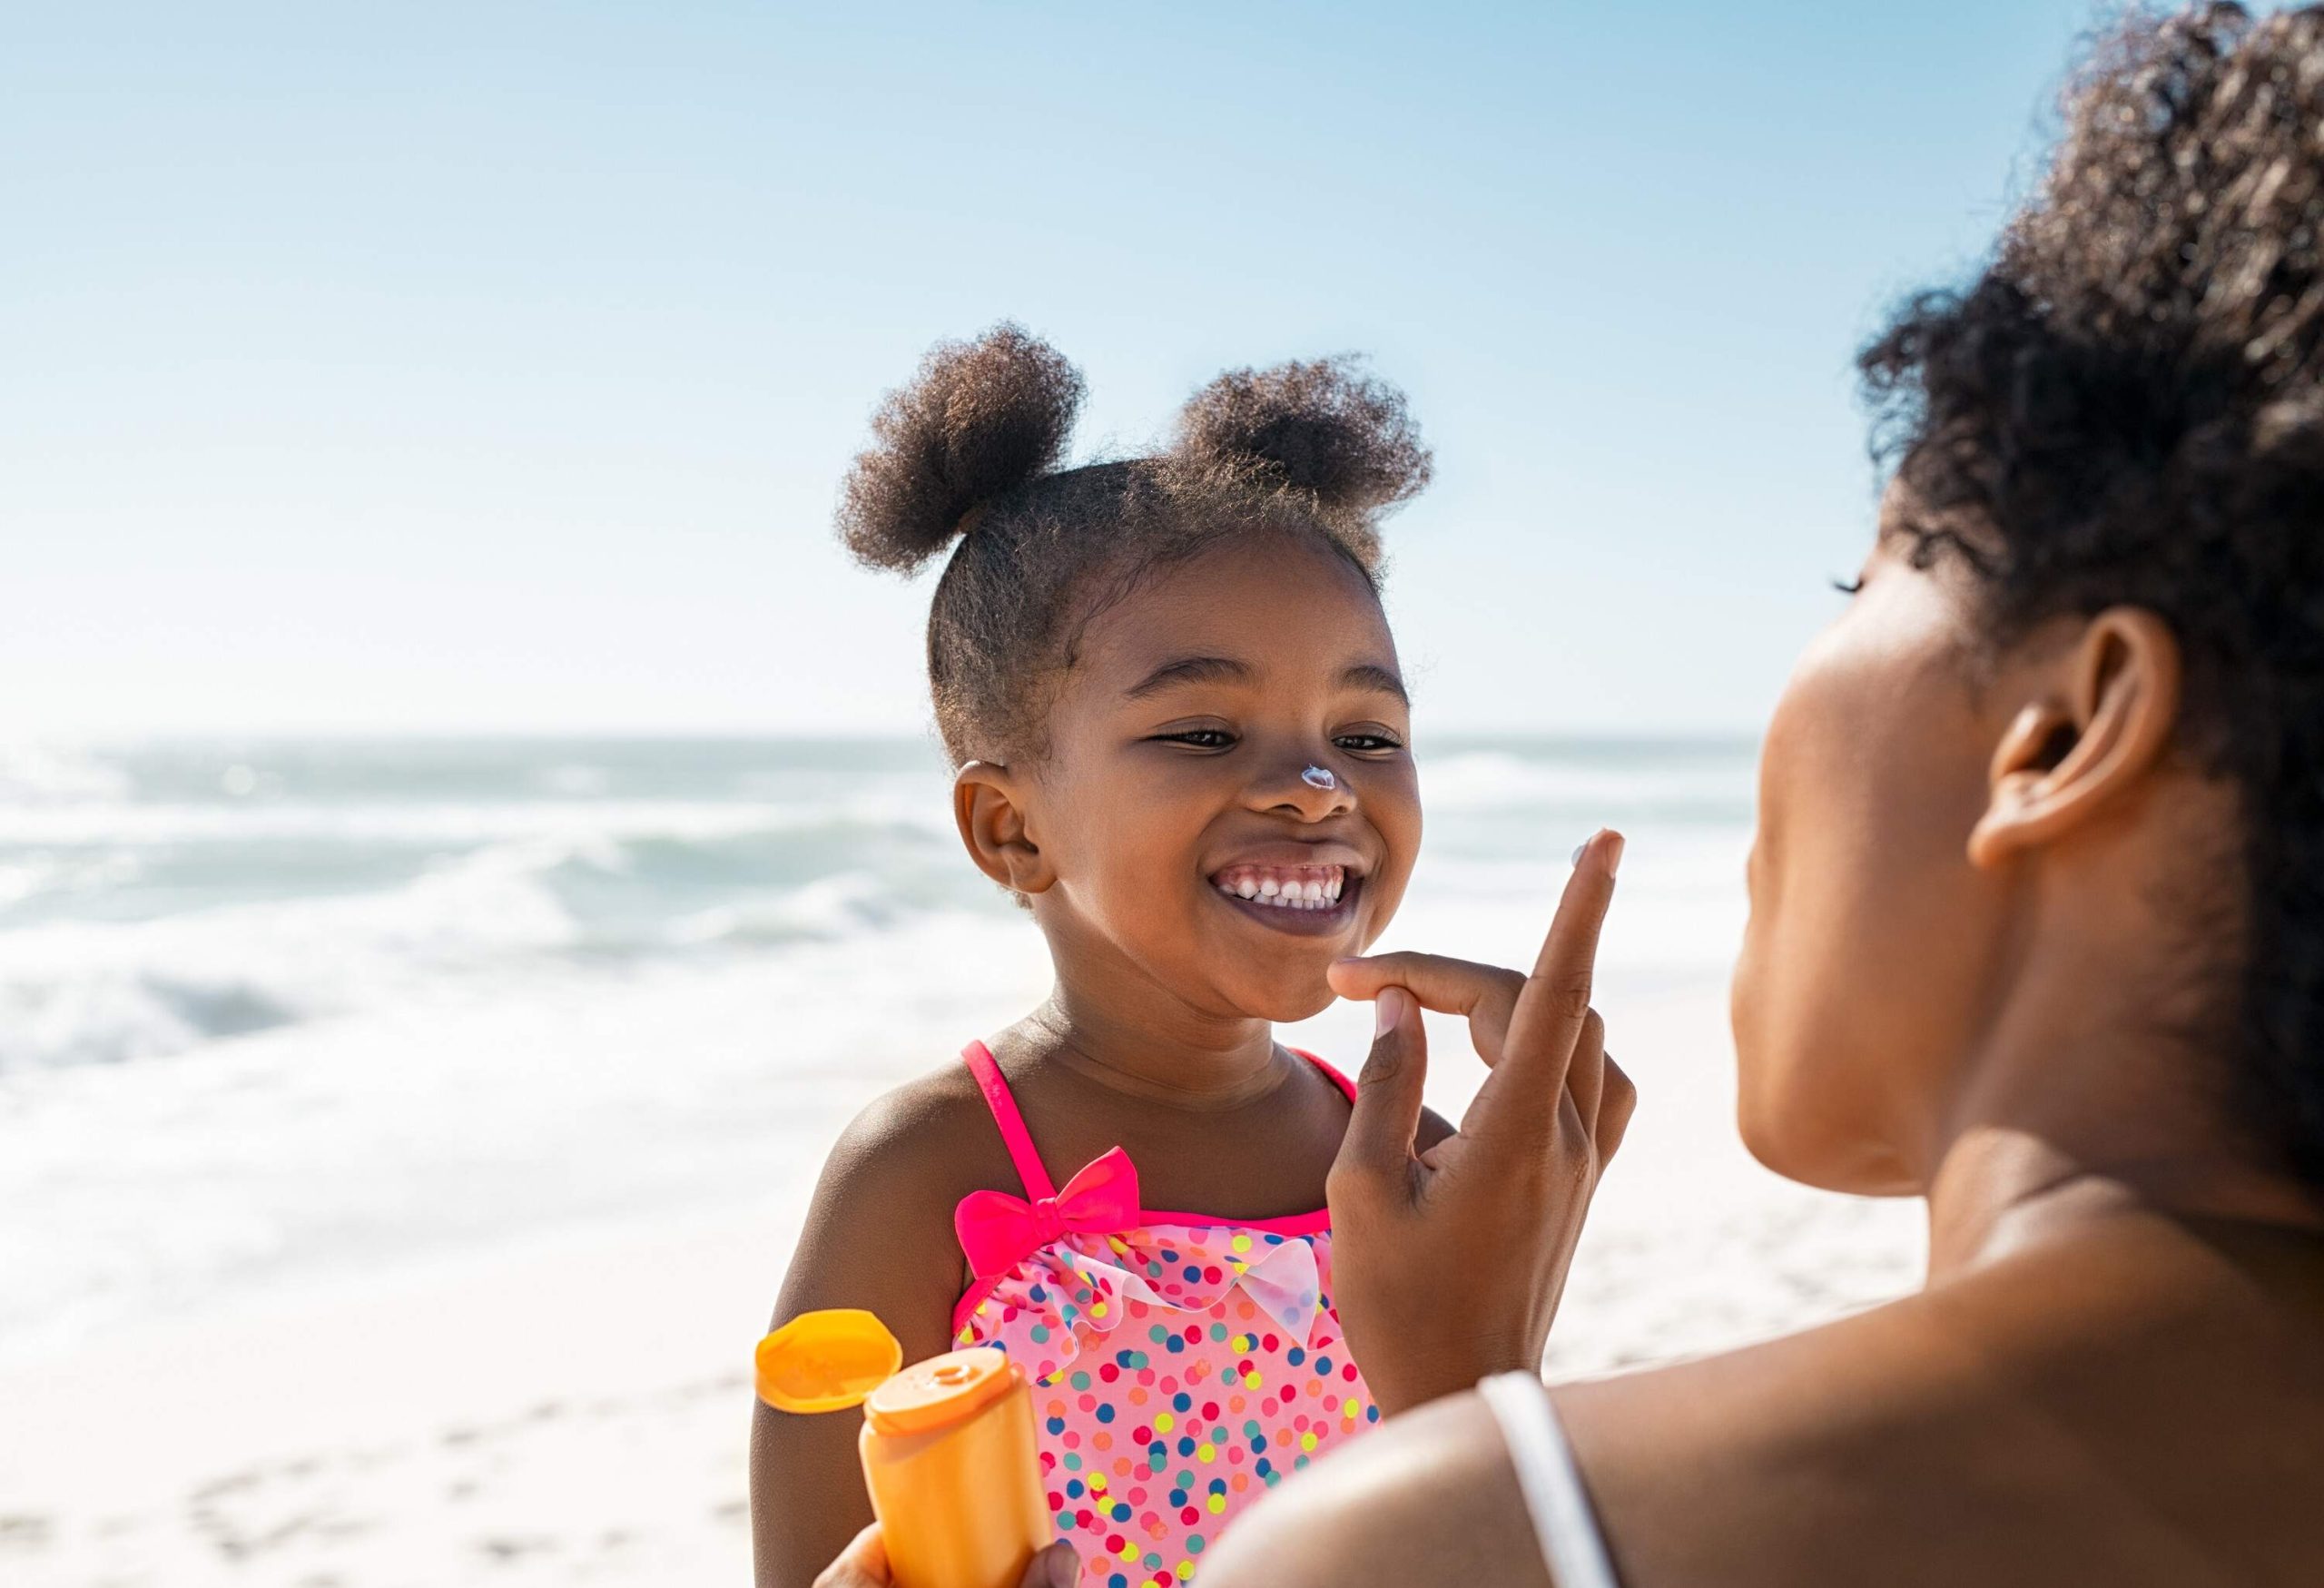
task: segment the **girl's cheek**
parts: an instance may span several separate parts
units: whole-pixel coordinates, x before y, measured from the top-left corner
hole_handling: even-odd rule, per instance
[[[1375,819],[1391,846],[1402,852],[1400,858],[1408,864],[1416,852],[1423,824],[1417,772],[1408,764],[1402,771],[1401,776],[1389,784],[1389,797],[1382,803],[1382,810]]]

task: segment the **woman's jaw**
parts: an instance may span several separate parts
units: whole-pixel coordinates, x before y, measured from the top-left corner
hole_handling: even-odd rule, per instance
[[[1981,946],[1993,926],[1992,883],[1965,863],[1963,846],[1985,802],[1984,753],[1969,696],[1958,592],[1900,557],[1876,551],[1847,608],[1803,654],[1771,718],[1761,749],[1758,825],[1748,866],[1751,913],[1730,991],[1738,1063],[1738,1122],[1747,1146],[1771,1169],[1810,1184],[1866,1195],[1915,1191],[1926,1110],[1945,1090],[1985,974]]]

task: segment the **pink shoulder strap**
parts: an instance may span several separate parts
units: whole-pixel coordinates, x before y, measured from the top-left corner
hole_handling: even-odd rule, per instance
[[[1012,1095],[993,1055],[981,1041],[971,1041],[960,1055],[979,1085],[1028,1195],[1036,1200],[1056,1198],[1057,1190],[1040,1159]]]
[[[1334,1067],[1316,1054],[1302,1050],[1291,1050],[1295,1053],[1309,1061],[1340,1090],[1353,1104],[1356,1095],[1356,1088],[1353,1081]]]

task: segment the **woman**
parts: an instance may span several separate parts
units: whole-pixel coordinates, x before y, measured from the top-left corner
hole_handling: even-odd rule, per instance
[[[1574,1588],[1822,1583],[2315,1583],[2324,1581],[2324,7],[2265,18],[2217,5],[2128,29],[2102,49],[2069,98],[2066,133],[2044,182],[1973,285],[1912,303],[1862,360],[1899,459],[1851,608],[1803,657],[1765,737],[1750,925],[1733,985],[1743,1133],[1756,1156],[1788,1177],[1842,1191],[1925,1197],[1932,1237],[1926,1288],[1906,1300],[1788,1339],[1675,1367],[1545,1392],[1530,1376],[1451,1396],[1393,1422],[1260,1506],[1205,1568],[1203,1588],[1452,1582]],[[1511,1277],[1440,1263],[1447,1211],[1400,1211],[1402,1164],[1364,1164],[1334,1187],[1343,1318],[1375,1388],[1424,1392],[1522,1359],[1487,1336],[1414,1339],[1403,1310],[1419,1282],[1447,1323],[1492,1307]],[[1384,959],[1346,991],[1403,984],[1433,1005],[1485,984],[1468,969]]]

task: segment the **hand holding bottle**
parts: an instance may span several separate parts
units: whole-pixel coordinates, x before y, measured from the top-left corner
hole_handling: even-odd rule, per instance
[[[866,1527],[816,1580],[815,1588],[891,1588],[892,1582],[881,1526],[876,1523]],[[1026,1569],[1017,1588],[1074,1588],[1079,1570],[1078,1560],[1071,1545],[1060,1539],[1033,1557]]]

